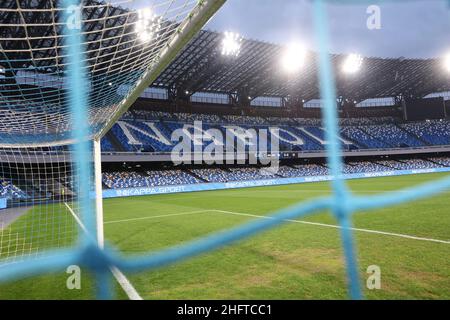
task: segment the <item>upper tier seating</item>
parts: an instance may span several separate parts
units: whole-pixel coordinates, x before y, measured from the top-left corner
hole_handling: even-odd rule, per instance
[[[229,124],[244,125],[242,124],[255,125],[263,125],[269,123],[264,118],[260,117],[239,116],[231,115],[226,115],[222,117],[224,118],[226,123]]]
[[[226,127],[235,126],[245,129],[266,130],[273,128],[279,128],[280,151],[315,151],[324,150],[326,144],[325,135],[320,119],[311,119],[238,116],[227,115],[221,116],[214,115],[177,113],[171,114],[163,112],[148,112],[140,110],[136,110],[127,113],[123,119],[113,126],[111,131],[120,143],[125,151],[134,152],[138,151],[153,152],[170,152],[178,141],[171,141],[171,137],[174,130],[182,128],[186,125],[191,125],[196,121],[202,121],[202,130],[219,129],[224,135]],[[429,121],[417,123],[395,124],[396,119],[392,118],[361,118],[355,119],[345,118],[339,120],[343,149],[369,149],[415,147],[425,147],[429,145],[450,145],[450,121]],[[113,151],[114,147],[110,140],[104,139],[101,147],[106,151]],[[205,141],[204,146],[209,145],[211,141]]]
[[[408,123],[399,125],[407,131],[417,136],[429,144],[434,145],[450,145],[450,124],[448,121],[432,120],[431,121]]]
[[[341,127],[341,134],[346,137],[357,143],[361,148],[376,149],[384,148],[388,148],[389,146],[388,144],[370,135],[358,127],[354,126],[350,126],[346,127]]]
[[[115,150],[113,146],[109,140],[108,138],[104,137],[101,140],[101,150],[104,152],[110,152],[115,151]]]
[[[361,126],[358,128],[366,132],[371,136],[381,141],[388,146],[397,148],[400,147],[419,147],[425,145],[420,140],[393,124],[385,124],[381,125],[377,125]]]
[[[174,116],[176,116],[178,122],[191,123],[192,123],[196,121],[201,121],[207,123],[219,123],[224,121],[217,115],[201,114],[192,114],[182,113],[178,113]]]

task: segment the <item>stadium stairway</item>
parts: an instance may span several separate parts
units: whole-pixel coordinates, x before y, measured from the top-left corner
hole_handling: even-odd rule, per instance
[[[342,132],[340,132],[340,137],[350,142],[358,149],[369,149],[368,145],[364,144],[365,143],[356,140],[346,135]]]
[[[391,162],[390,164],[386,163],[383,163],[379,161],[372,161],[375,162],[377,164],[381,165],[379,166],[384,166],[390,170],[399,170],[402,168],[398,167],[403,163],[397,160],[391,160]],[[394,165],[397,164],[399,165]]]
[[[386,164],[380,163],[376,161],[368,161],[374,164],[376,164],[389,170],[395,169],[393,168],[395,167],[391,167]]]
[[[169,133],[173,131],[167,124],[163,118],[160,118],[159,120],[161,125],[164,129],[165,132],[169,132]],[[171,137],[169,135],[168,139],[170,140]]]
[[[377,161],[372,161],[375,163],[381,166],[383,166],[389,169],[390,170],[398,170],[398,166],[394,166],[389,164],[387,164]],[[392,163],[396,163],[399,161],[394,160],[392,161],[396,161]]]
[[[425,146],[430,146],[433,144],[431,144],[427,141],[424,139],[420,137],[414,133],[402,127],[397,124],[394,125],[401,130],[414,138],[419,141]]]
[[[364,129],[364,128],[360,126],[357,128],[369,136],[383,144],[386,145],[386,148],[390,148],[394,147],[395,149],[395,146],[380,139],[371,134],[369,130]]]
[[[113,146],[116,151],[120,152],[124,152],[126,151],[123,147],[119,140],[114,134],[112,131],[108,131],[106,135],[106,136],[109,140]]]
[[[188,169],[184,169],[186,170],[182,170],[184,171],[188,174],[200,180],[201,181],[206,183],[209,182],[209,181],[196,174],[190,170]]]

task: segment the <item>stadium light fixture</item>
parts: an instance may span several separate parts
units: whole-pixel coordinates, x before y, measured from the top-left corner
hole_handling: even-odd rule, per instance
[[[363,58],[361,55],[357,54],[351,54],[347,56],[346,60],[345,60],[342,68],[343,72],[347,73],[348,74],[353,74],[358,72],[362,66]]]
[[[282,57],[281,64],[283,69],[288,73],[296,73],[304,66],[306,58],[306,51],[305,47],[300,44],[296,43],[291,43],[286,49]]]
[[[135,31],[137,35],[142,42],[147,42],[153,40],[156,36],[160,29],[161,21],[162,23],[162,17],[157,17],[150,8],[144,8],[137,11],[138,15],[138,19],[135,26]]]
[[[450,53],[449,53],[445,56],[444,61],[444,66],[446,70],[446,71],[450,72]]]
[[[239,34],[231,32],[224,32],[224,37],[222,41],[222,55],[227,56],[238,56],[240,52],[242,42],[242,38]]]

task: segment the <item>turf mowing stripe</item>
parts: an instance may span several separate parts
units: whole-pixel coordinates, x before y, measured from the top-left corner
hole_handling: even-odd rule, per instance
[[[176,216],[188,215],[192,214],[208,212],[214,211],[216,210],[196,210],[198,211],[194,211],[179,213],[171,214],[154,216],[150,216],[134,218],[119,220],[107,221],[103,223],[106,224],[111,224],[124,222],[128,222],[135,221],[152,219],[169,217]]]
[[[351,228],[351,230],[369,233],[385,235],[404,238],[409,239],[424,241],[433,242],[437,243],[450,244],[450,241],[427,238],[408,235],[388,232],[367,229],[357,228]],[[306,224],[331,228],[341,229],[342,227],[337,225],[325,224],[321,223],[311,222],[300,220],[294,220],[288,219],[290,220],[285,220],[286,222]],[[216,212],[251,217],[269,219],[273,218],[269,216],[263,216],[245,213],[236,212],[221,210],[209,210],[207,211]]]
[[[134,287],[126,277],[118,268],[114,267],[110,267],[110,269],[114,277],[119,284],[122,288],[130,300],[143,300],[142,298]],[[87,233],[87,229],[86,228],[82,222],[69,205],[65,202],[64,203],[65,205],[80,227],[85,233]]]

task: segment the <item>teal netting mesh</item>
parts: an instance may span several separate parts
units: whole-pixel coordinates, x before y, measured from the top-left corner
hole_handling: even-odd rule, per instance
[[[274,213],[271,218],[249,222],[233,229],[215,234],[172,248],[134,258],[124,258],[111,248],[100,249],[96,240],[95,214],[88,191],[90,187],[88,182],[91,175],[89,160],[91,155],[89,142],[75,144],[75,162],[80,190],[86,190],[77,196],[82,220],[88,232],[79,234],[79,244],[69,249],[48,252],[48,257],[44,259],[20,261],[14,264],[14,268],[0,265],[0,281],[10,281],[24,276],[52,272],[73,264],[88,267],[94,272],[98,287],[98,298],[110,298],[112,293],[110,289],[111,277],[110,267],[114,266],[126,272],[136,272],[155,268],[181,261],[206,252],[214,250],[257,234],[282,224],[288,220],[316,213],[327,209],[331,210],[341,226],[341,236],[346,262],[349,296],[354,299],[363,298],[359,280],[358,267],[352,231],[352,216],[359,211],[377,209],[427,197],[450,188],[450,177],[408,189],[372,196],[357,196],[348,189],[345,181],[342,177],[342,161],[339,148],[338,135],[337,112],[335,106],[336,97],[333,71],[329,57],[329,49],[328,18],[324,0],[317,0],[312,2],[314,7],[314,25],[319,47],[320,67],[319,71],[321,95],[324,102],[323,117],[329,143],[327,144],[328,162],[332,174],[335,178],[332,182],[333,195],[298,204]],[[68,81],[75,90],[70,90],[68,98],[72,124],[71,137],[72,141],[86,141],[87,132],[91,131],[90,124],[86,122],[89,102],[87,90],[83,83],[88,76],[85,71],[85,51],[81,31],[75,28],[65,28],[65,40],[67,44],[67,55],[70,59],[68,74]],[[74,0],[64,0],[65,8],[78,2]],[[332,1],[337,3],[362,1]]]

